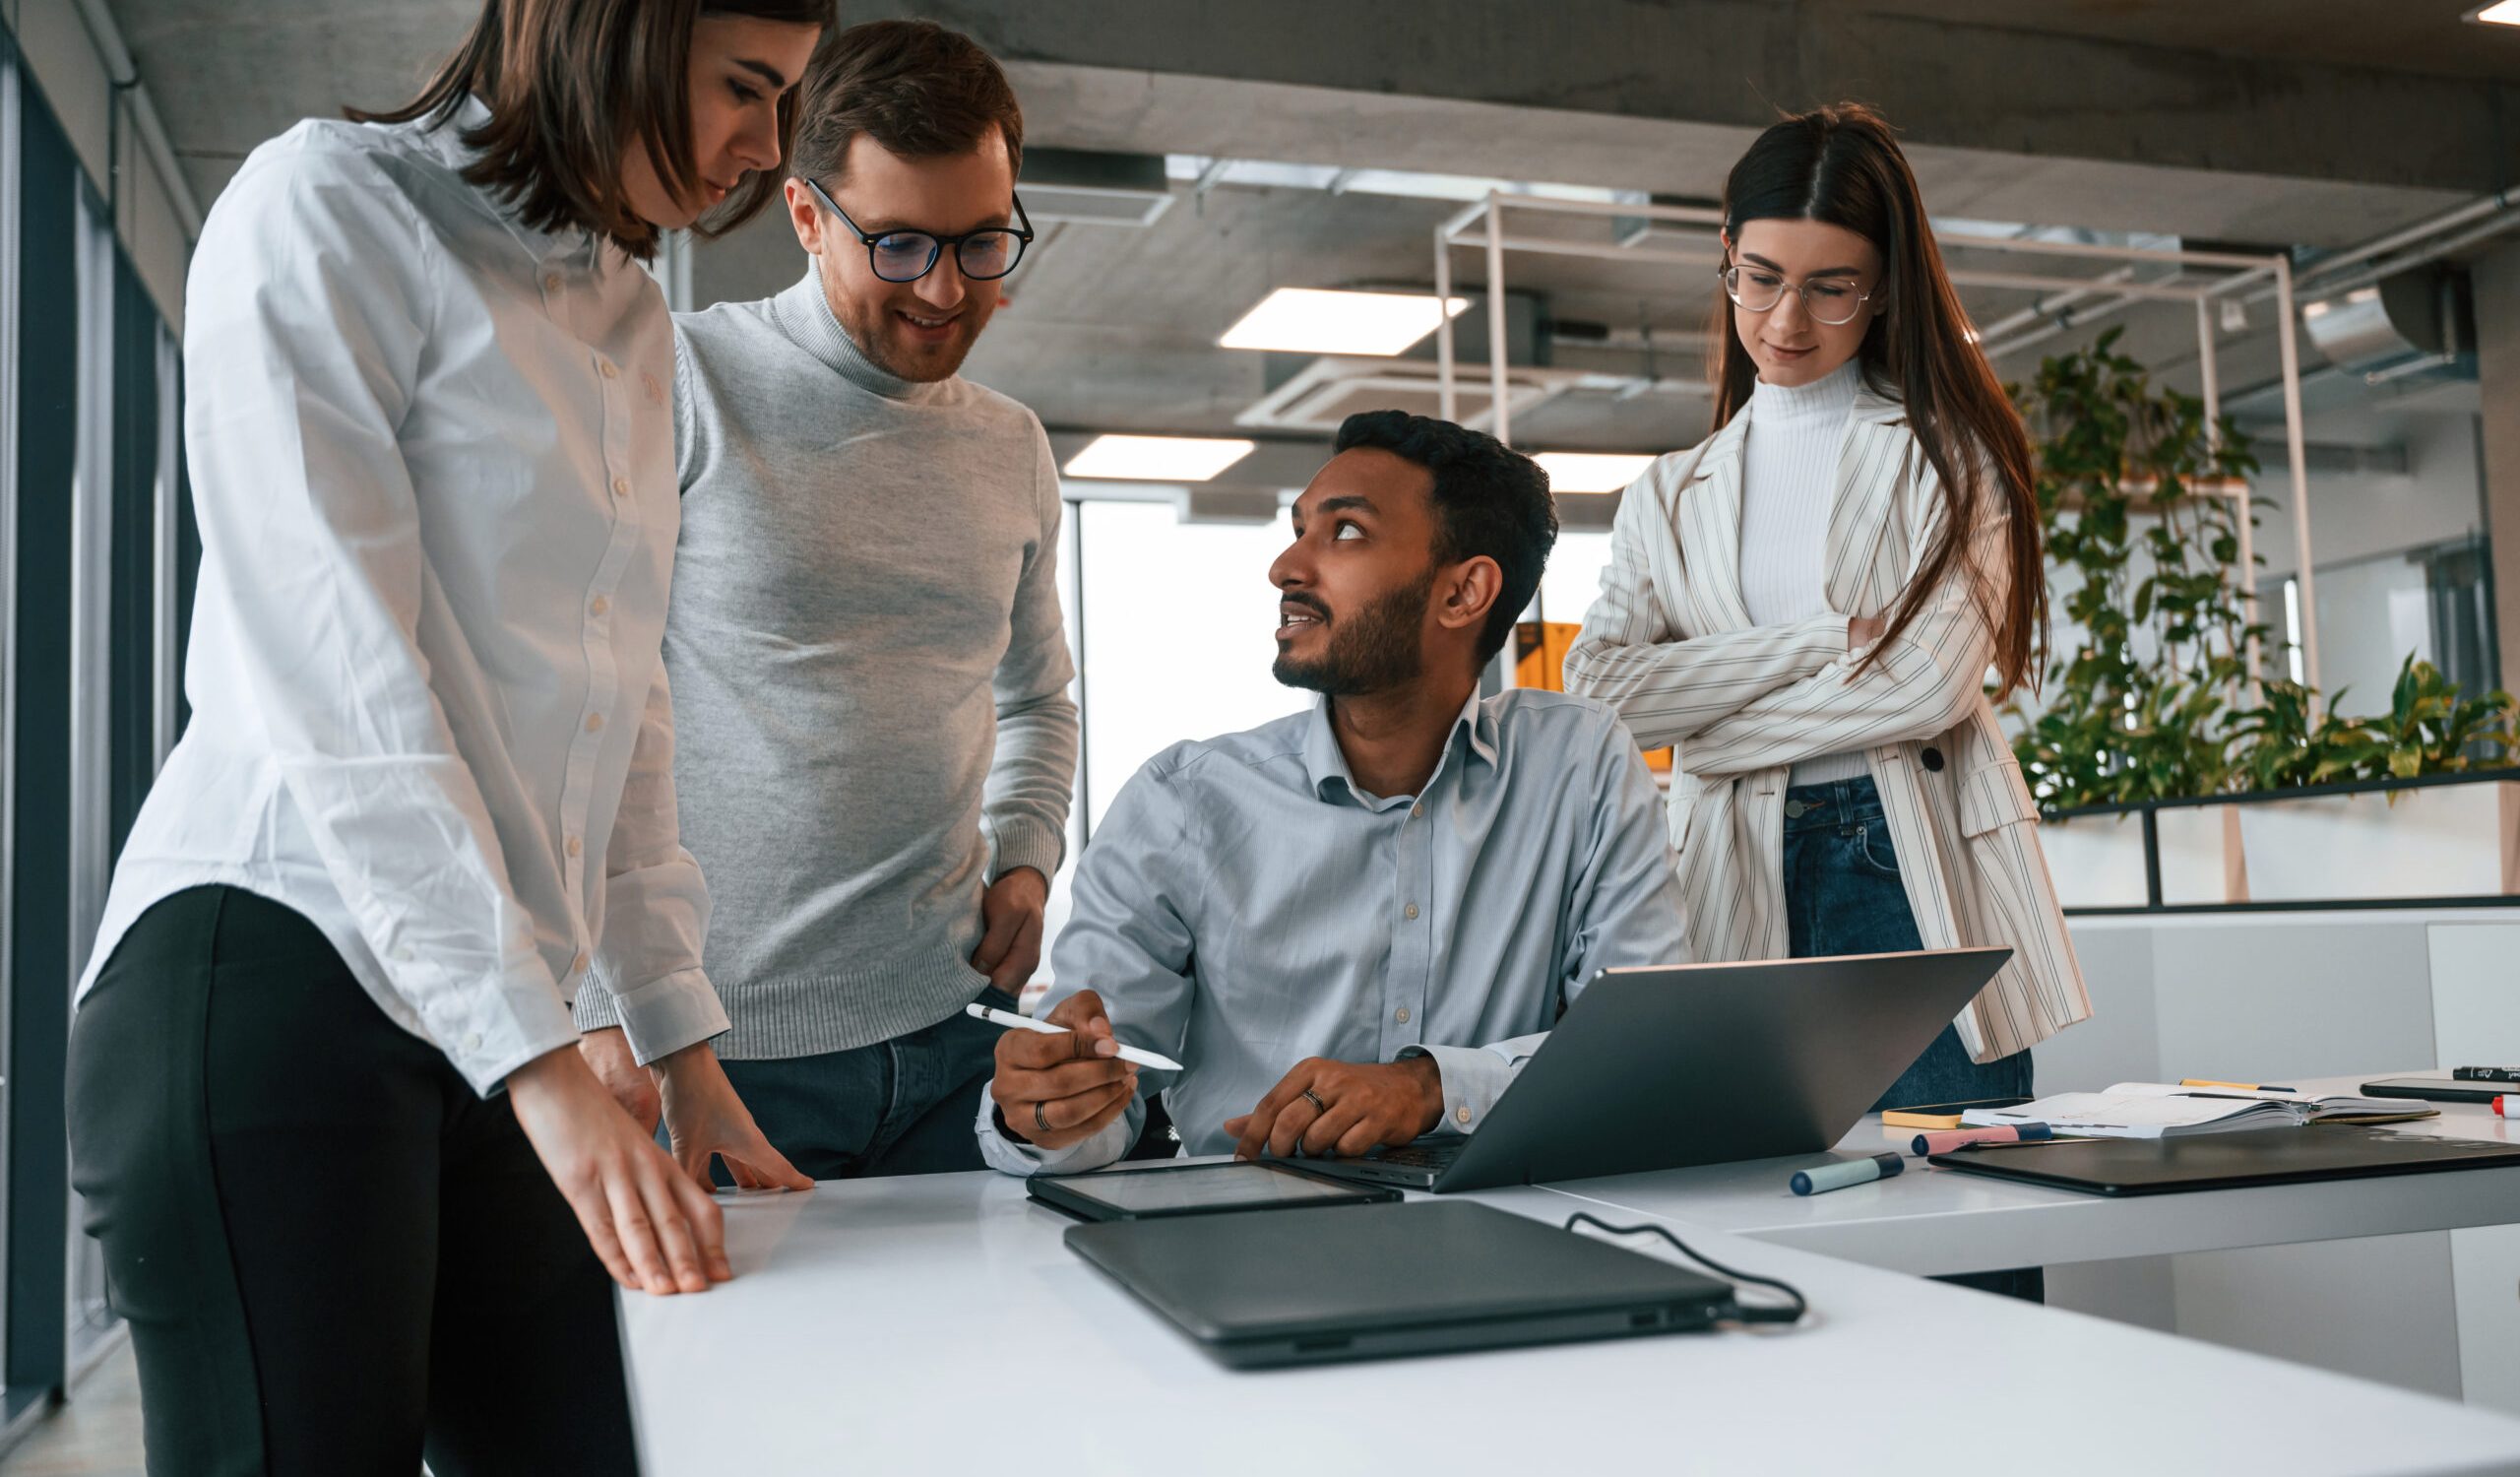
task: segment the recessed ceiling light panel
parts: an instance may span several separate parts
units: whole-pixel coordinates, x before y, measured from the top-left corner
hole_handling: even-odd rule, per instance
[[[1083,480],[1118,480],[1189,483],[1206,482],[1251,453],[1257,444],[1248,439],[1106,434],[1100,436],[1067,462],[1063,470],[1068,477]]]
[[[1650,455],[1546,452],[1536,454],[1535,459],[1548,475],[1553,493],[1603,493],[1616,491],[1626,487],[1656,460]]]
[[[1273,291],[1221,338],[1220,347],[1327,354],[1395,355],[1407,351],[1434,331],[1445,316],[1456,316],[1469,306],[1467,298],[1453,297],[1440,301],[1431,294],[1282,288]]]
[[[2465,18],[2470,22],[2482,24],[2520,27],[2520,0],[2495,0],[2468,12]]]

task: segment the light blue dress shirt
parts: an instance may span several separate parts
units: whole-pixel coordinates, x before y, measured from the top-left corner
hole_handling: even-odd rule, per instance
[[[983,1093],[976,1127],[987,1162],[1010,1173],[1082,1170],[1118,1160],[1141,1130],[1144,1093],[1161,1091],[1188,1154],[1229,1152],[1224,1122],[1247,1112],[1302,1059],[1383,1062],[1422,1052],[1438,1060],[1444,1094],[1443,1130],[1473,1132],[1569,1002],[1601,969],[1686,962],[1682,918],[1660,794],[1625,729],[1606,706],[1561,694],[1521,689],[1467,703],[1421,795],[1376,798],[1354,783],[1323,704],[1245,733],[1174,745],[1146,764],[1117,797],[1078,864],[1071,916],[1052,952],[1054,984],[1041,1010],[1088,987],[1101,994],[1119,1040],[1180,1060],[1182,1073],[1144,1071],[1125,1119],[1067,1150],[1045,1153],[997,1133]]]

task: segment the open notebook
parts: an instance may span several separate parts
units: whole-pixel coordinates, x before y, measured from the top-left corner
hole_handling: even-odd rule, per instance
[[[2409,1121],[2435,1116],[2435,1109],[2412,1110],[2404,1102],[2346,1095],[2317,1097],[2225,1088],[2189,1088],[2148,1083],[2119,1083],[2100,1093],[2063,1093],[2009,1108],[1971,1110],[1962,1117],[1965,1124],[1978,1126],[2043,1123],[2063,1136],[2154,1138],[2332,1122],[2371,1124]]]

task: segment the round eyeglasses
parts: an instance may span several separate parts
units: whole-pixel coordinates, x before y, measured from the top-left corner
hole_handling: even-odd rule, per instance
[[[1829,326],[1840,326],[1855,320],[1873,291],[1857,293],[1849,282],[1838,279],[1815,279],[1797,285],[1787,282],[1781,275],[1760,268],[1726,265],[1719,274],[1729,299],[1747,312],[1762,313],[1776,309],[1789,289],[1799,292],[1805,313],[1814,321]]]
[[[807,177],[804,181],[822,205],[866,246],[873,274],[887,283],[904,284],[918,281],[934,269],[948,246],[953,249],[961,275],[975,281],[995,281],[1012,273],[1035,235],[1019,197],[1012,198],[1018,224],[1011,227],[990,227],[947,237],[924,231],[897,229],[871,234],[861,229],[819,183]]]

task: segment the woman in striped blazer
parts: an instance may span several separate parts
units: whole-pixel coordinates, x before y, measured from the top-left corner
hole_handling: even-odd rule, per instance
[[[1644,747],[1676,746],[1670,819],[1695,949],[1704,960],[1740,960],[2008,944],[2013,959],[1882,1099],[1887,1106],[2032,1094],[2029,1048],[2091,1011],[2037,838],[2036,809],[1988,699],[2034,680],[2046,644],[2045,589],[2029,437],[1981,353],[1943,270],[1913,176],[1884,120],[1850,103],[1791,118],[1764,132],[1729,176],[1713,435],[1696,449],[1663,457],[1624,493],[1603,588],[1565,664],[1567,688],[1613,704]]]

